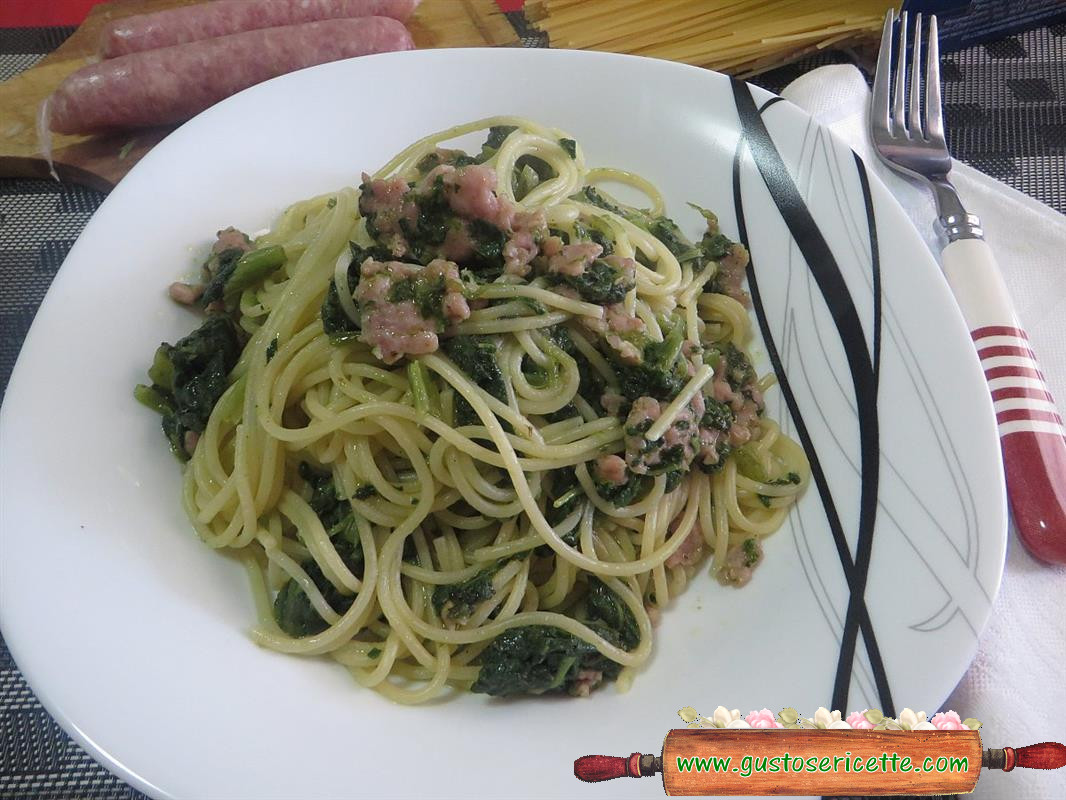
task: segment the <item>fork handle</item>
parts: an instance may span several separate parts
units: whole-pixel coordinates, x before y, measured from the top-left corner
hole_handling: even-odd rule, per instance
[[[982,238],[965,238],[950,242],[942,252],[943,271],[969,328],[993,399],[1001,443],[1008,494],[1020,540],[1033,556],[1046,562],[1066,564],[1066,430],[1025,333],[1019,321],[990,247]]]

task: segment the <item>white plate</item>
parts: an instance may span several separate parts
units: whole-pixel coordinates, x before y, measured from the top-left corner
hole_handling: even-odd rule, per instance
[[[130,397],[159,340],[175,340],[193,327],[191,318],[164,297],[168,281],[190,272],[216,228],[262,229],[290,202],[354,182],[421,135],[490,114],[520,114],[568,131],[582,143],[590,163],[633,169],[661,186],[671,212],[692,235],[699,227],[688,200],[718,211],[725,231],[736,236],[741,207],[768,327],[852,552],[859,546],[860,420],[880,422],[871,462],[880,465],[866,603],[894,706],[935,711],[968,666],[998,586],[1005,547],[1006,510],[992,407],[968,335],[932,258],[886,189],[870,175],[868,215],[859,162],[793,105],[776,102],[760,115],[788,171],[766,171],[790,219],[808,252],[825,243],[811,270],[745,144],[760,141],[756,115],[742,135],[733,85],[724,76],[671,63],[593,53],[538,50],[437,50],[362,58],[309,69],[250,89],[201,114],[154,149],[111,194],[77,241],[42,305],[18,361],[1,418],[0,619],[14,657],[45,706],[80,743],[119,775],[156,798],[315,798],[363,796],[591,796],[597,791],[574,781],[572,760],[587,753],[658,752],[681,706],[813,710],[831,703],[849,592],[820,492],[813,484],[784,528],[768,542],[766,560],[747,589],[726,589],[704,575],[664,614],[651,664],[625,696],[608,687],[587,700],[551,698],[498,703],[476,695],[419,708],[400,708],[355,685],[338,665],[262,651],[245,636],[254,616],[244,574],[195,539],[180,507],[178,465],[168,453],[156,419]],[[857,414],[853,379],[834,321],[862,326],[850,344],[859,375],[869,377],[875,327],[870,229],[876,234],[882,296],[877,414]],[[846,711],[889,705],[877,692],[867,642],[858,637]],[[616,797],[646,795],[648,784],[626,780],[598,790]],[[830,311],[813,276],[848,288]],[[779,390],[772,391],[768,412],[796,432]],[[771,95],[751,89],[760,106]]]

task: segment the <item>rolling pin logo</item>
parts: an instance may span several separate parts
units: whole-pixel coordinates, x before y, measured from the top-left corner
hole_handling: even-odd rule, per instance
[[[983,768],[1010,771],[1017,767],[1055,769],[1066,766],[1066,745],[1050,741],[1025,747],[982,750],[978,720],[961,718],[953,711],[931,717],[906,709],[894,720],[873,709],[843,716],[820,707],[812,718],[804,719],[791,707],[776,715],[764,708],[741,719],[739,711],[719,707],[711,717],[703,717],[689,706],[677,712],[689,727],[668,732],[660,755],[635,753],[627,757],[588,755],[574,761],[574,776],[589,783],[624,777],[649,777],[660,773],[667,796],[745,795],[935,795],[973,792]]]

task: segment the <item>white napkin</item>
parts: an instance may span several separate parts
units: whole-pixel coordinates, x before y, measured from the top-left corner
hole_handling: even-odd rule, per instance
[[[984,747],[1022,746],[1044,741],[1066,741],[1066,568],[1046,566],[1032,558],[1019,543],[1012,524],[1003,581],[974,662],[942,709],[981,720]],[[1062,411],[1066,403],[1066,216],[955,160],[951,176],[966,209],[979,217],[1051,390]],[[943,243],[935,227],[936,211],[931,192],[920,183],[903,177],[881,164],[871,148],[867,119],[870,92],[860,72],[851,65],[825,66],[802,76],[784,89],[781,95],[810,113],[852,147],[897,197],[938,260]],[[1051,771],[1017,769],[1010,773],[985,770],[972,797],[982,799],[1011,797],[1017,800],[1066,798],[1066,769]],[[899,697],[898,704],[907,706],[907,698]],[[931,715],[939,709],[923,709]]]

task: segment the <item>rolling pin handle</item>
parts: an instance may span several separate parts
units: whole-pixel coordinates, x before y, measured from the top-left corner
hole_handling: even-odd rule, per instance
[[[1054,742],[1046,742],[1019,748],[1013,750],[1015,766],[1027,768],[1044,769],[1056,769],[1066,766],[1066,745]]]
[[[638,778],[651,773],[641,769],[643,760],[654,759],[654,756],[643,756],[639,753],[633,753],[629,758],[599,755],[586,755],[574,761],[574,773],[577,778],[586,782],[599,782],[621,777],[629,777]]]
[[[1054,742],[1046,742],[1019,748],[1008,747],[1001,749],[994,749],[986,750],[984,755],[983,766],[990,769],[998,769],[1008,772],[1017,767],[1041,769],[1056,769],[1066,766],[1066,745]]]

